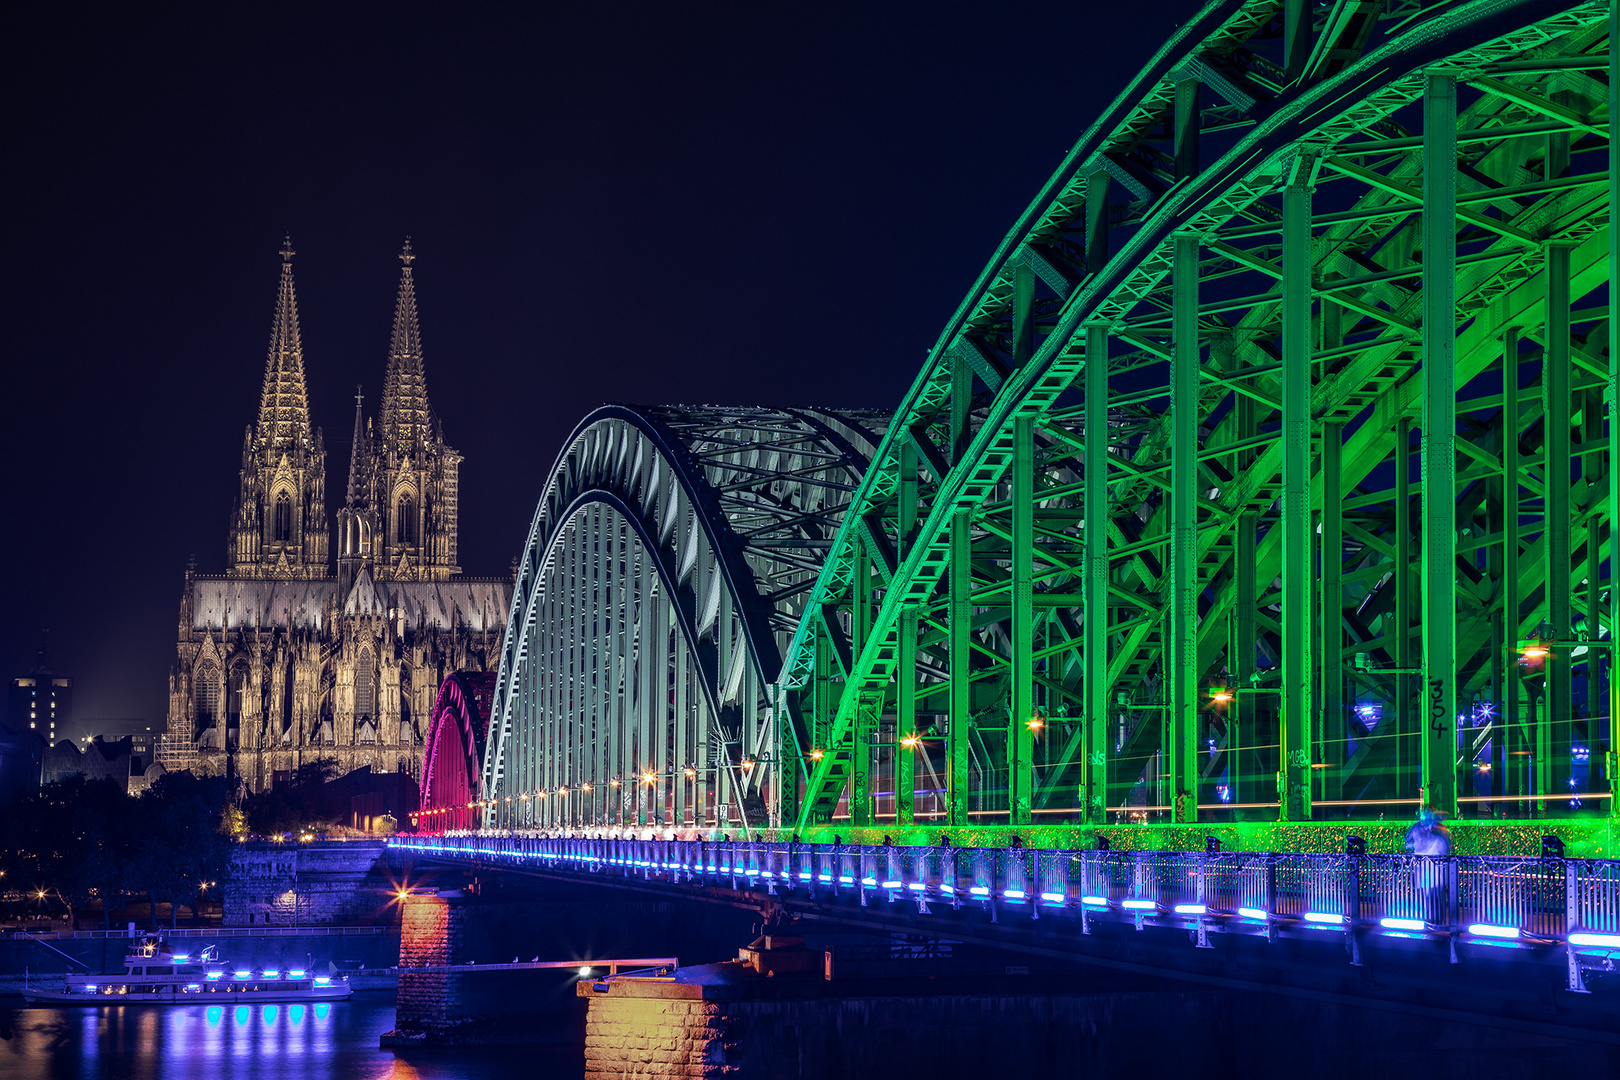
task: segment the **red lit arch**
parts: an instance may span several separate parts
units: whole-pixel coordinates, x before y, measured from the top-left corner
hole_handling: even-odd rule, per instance
[[[421,807],[416,818],[419,830],[438,832],[448,829],[476,828],[480,822],[480,810],[468,806],[481,800],[481,770],[487,727],[488,707],[495,679],[495,673],[475,672],[453,674],[442,682],[431,715],[421,781]]]

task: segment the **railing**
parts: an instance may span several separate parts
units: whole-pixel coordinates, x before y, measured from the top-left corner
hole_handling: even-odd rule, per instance
[[[1470,856],[1352,855],[1287,853],[1094,851],[550,837],[484,834],[393,838],[390,847],[426,854],[742,890],[793,891],[855,897],[861,906],[907,900],[920,906],[980,904],[995,917],[1072,918],[1089,934],[1092,919],[1117,919],[1194,929],[1200,945],[1212,931],[1276,934],[1297,929],[1348,934],[1352,958],[1359,958],[1359,934],[1448,938],[1512,948],[1566,950],[1571,990],[1583,990],[1582,967],[1612,970],[1620,958],[1620,861]]]

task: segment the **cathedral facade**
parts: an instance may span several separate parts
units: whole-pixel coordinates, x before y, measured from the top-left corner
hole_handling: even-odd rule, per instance
[[[335,515],[328,516],[325,449],[321,431],[311,424],[289,244],[285,246],[258,418],[244,435],[238,496],[229,526],[224,575],[205,575],[188,568],[182,597],[162,765],[240,778],[250,790],[263,791],[305,763],[331,758],[341,774],[362,767],[419,776],[430,712],[439,684],[451,673],[488,671],[497,661],[511,594],[510,579],[465,577],[459,571],[457,546],[459,454],[449,446],[428,401],[410,249],[406,243],[379,413],[369,421],[358,392],[345,489]]]

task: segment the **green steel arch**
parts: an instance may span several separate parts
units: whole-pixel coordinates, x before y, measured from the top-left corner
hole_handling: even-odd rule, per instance
[[[888,415],[811,409],[605,406],[580,421],[551,471],[520,558],[482,765],[482,822],[489,827],[661,827],[689,829],[762,825],[778,799],[777,717],[771,691],[826,548]]]
[[[1616,608],[1609,508],[1616,497],[1616,343],[1606,298],[1614,267],[1607,225],[1618,173],[1608,131],[1620,82],[1609,48],[1611,4],[1515,0],[1449,2],[1215,0],[1179,30],[1087,131],[1006,237],[945,328],[889,427],[842,523],[784,659],[780,692],[803,722],[782,727],[784,816],[803,829],[834,821],[978,825],[1406,816],[1421,800],[1473,818],[1607,813],[1615,802],[1613,678],[1607,658]]]

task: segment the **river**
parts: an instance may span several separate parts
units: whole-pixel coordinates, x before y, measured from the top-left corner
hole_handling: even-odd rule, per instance
[[[583,1074],[580,1055],[532,1049],[441,1052],[379,1050],[378,1037],[394,1025],[392,993],[361,993],[347,1002],[300,1005],[113,1006],[97,1008],[28,1008],[17,998],[0,999],[0,1080],[86,1080],[108,1078],[123,1080],[319,1080],[328,1076],[348,1080],[487,1080],[519,1074],[550,1080],[570,1080]]]

